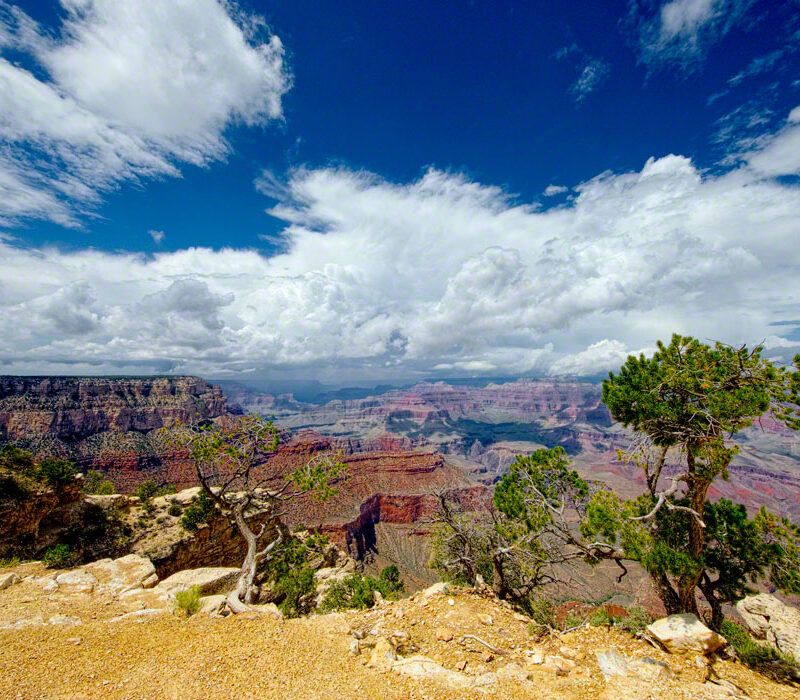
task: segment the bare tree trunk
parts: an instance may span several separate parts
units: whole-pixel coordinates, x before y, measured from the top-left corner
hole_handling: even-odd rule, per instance
[[[664,605],[668,614],[673,614],[681,612],[680,606],[681,606],[680,600],[676,592],[665,574],[655,574],[651,576],[659,595]]]
[[[255,534],[249,526],[244,517],[244,507],[237,506],[234,510],[234,517],[237,527],[247,543],[247,553],[241,568],[241,574],[236,587],[236,596],[239,600],[248,605],[252,603],[252,588],[256,573],[256,567],[257,539]]]
[[[492,565],[493,573],[492,588],[495,595],[500,599],[505,599],[508,593],[503,568],[502,555],[493,552],[492,559]]]
[[[689,477],[688,483],[690,507],[702,517],[710,483],[709,479],[698,477],[696,472],[694,456],[689,448],[687,458]],[[689,612],[699,616],[696,593],[704,572],[703,568],[698,568],[697,572],[691,575],[682,576],[678,582],[678,591],[682,612]],[[689,524],[689,550],[692,558],[699,561],[703,554],[705,543],[705,529],[697,519],[692,517]]]

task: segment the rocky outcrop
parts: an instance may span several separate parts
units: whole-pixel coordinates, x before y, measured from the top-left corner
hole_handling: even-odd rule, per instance
[[[227,401],[220,389],[196,377],[145,377],[129,378],[89,377],[20,377],[2,376],[0,380],[0,444],[11,443],[29,449],[40,457],[51,456],[73,460],[83,472],[93,468],[107,473],[120,491],[131,491],[141,480],[186,481],[192,472],[192,464],[185,452],[175,451],[164,455],[151,438],[154,430],[177,423],[216,418],[229,412]]]
[[[97,377],[25,377],[1,376],[0,381],[0,440],[17,441],[46,435],[73,440],[84,439],[92,435],[109,431],[122,433],[130,431],[144,432],[178,422],[219,416],[227,412],[227,402],[220,389],[196,377],[117,378]]]
[[[772,595],[763,593],[745,598],[737,603],[736,608],[755,638],[764,640],[781,652],[791,654],[796,660],[800,660],[800,611],[796,608],[785,604]]]
[[[41,551],[57,541],[63,531],[79,517],[83,497],[81,480],[55,488],[39,484],[15,499],[0,501],[0,558],[16,555],[29,556]]]

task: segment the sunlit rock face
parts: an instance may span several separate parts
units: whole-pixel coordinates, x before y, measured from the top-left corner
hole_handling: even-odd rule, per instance
[[[644,490],[644,476],[636,466],[618,461],[617,450],[630,446],[631,434],[612,420],[603,402],[600,383],[563,378],[546,378],[464,385],[443,382],[421,383],[405,389],[377,390],[375,395],[357,399],[336,399],[317,404],[297,402],[292,395],[276,396],[237,388],[229,394],[247,410],[276,416],[278,423],[292,429],[313,429],[359,451],[403,448],[439,452],[473,478],[491,486],[507,469],[516,456],[543,447],[563,446],[584,478],[599,479],[626,496],[636,496]],[[730,468],[731,480],[716,482],[711,491],[712,498],[726,497],[754,509],[763,504],[776,512],[800,521],[800,434],[765,416],[760,422],[735,437],[741,449]]]
[[[120,491],[129,491],[140,481],[150,478],[161,480],[174,475],[191,475],[192,465],[186,454],[180,451],[164,454],[155,447],[153,431],[176,423],[215,418],[229,413],[227,400],[218,388],[197,377],[112,378],[106,377],[26,377],[0,376],[0,443],[10,443],[29,449],[39,456],[52,456],[74,460],[82,471],[96,469],[107,473]]]

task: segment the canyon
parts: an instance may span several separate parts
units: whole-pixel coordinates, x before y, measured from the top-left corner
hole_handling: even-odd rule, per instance
[[[241,384],[223,383],[223,392],[245,410],[275,417],[278,424],[292,430],[312,430],[364,450],[387,443],[403,449],[435,451],[473,480],[490,486],[499,479],[516,456],[541,447],[563,446],[584,478],[601,481],[624,496],[633,497],[644,491],[643,472],[633,465],[618,459],[617,451],[631,446],[632,434],[613,421],[602,401],[601,385],[597,382],[546,378],[475,383],[423,382],[407,388],[384,390],[362,398],[338,398],[318,404],[297,401],[291,394],[269,394]],[[756,424],[733,437],[740,449],[731,466],[729,481],[717,480],[710,492],[713,499],[723,497],[744,503],[752,511],[763,505],[800,523],[800,435],[766,415]]]
[[[273,417],[282,430],[282,442],[264,467],[278,479],[322,452],[339,453],[349,478],[336,484],[336,494],[323,504],[304,497],[291,503],[285,516],[290,525],[318,528],[370,570],[397,562],[412,587],[433,581],[426,544],[435,492],[448,491],[467,505],[487,501],[493,486],[516,456],[541,447],[563,446],[582,476],[602,482],[627,497],[643,491],[643,473],[633,465],[619,460],[616,451],[630,446],[631,434],[612,420],[602,402],[598,383],[565,379],[525,379],[479,383],[426,382],[402,389],[380,387],[372,397],[368,391],[346,391],[317,403],[296,400],[292,394],[271,394],[229,381],[221,388],[197,377],[124,378],[0,377],[0,443],[14,444],[40,455],[73,459],[82,471],[103,471],[121,493],[130,493],[145,479],[183,489],[196,485],[194,464],[185,451],[164,448],[155,438],[157,429],[179,422],[216,419],[245,411]],[[730,470],[730,480],[715,483],[711,498],[729,497],[754,509],[761,505],[800,523],[800,436],[767,417],[735,437],[740,449]],[[596,574],[589,573],[585,587],[597,588]]]

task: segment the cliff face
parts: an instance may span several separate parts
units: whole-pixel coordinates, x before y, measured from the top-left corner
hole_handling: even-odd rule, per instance
[[[0,444],[12,442],[39,455],[73,459],[82,471],[96,469],[107,473],[120,491],[131,491],[138,482],[151,478],[166,482],[171,473],[190,474],[192,466],[185,453],[178,451],[168,455],[159,455],[152,440],[153,430],[177,423],[216,418],[229,412],[227,400],[218,388],[196,377],[117,378],[97,377],[0,377]]]
[[[80,440],[96,434],[110,431],[124,433],[130,431],[143,432],[195,418],[213,418],[227,412],[227,401],[220,389],[196,377],[144,378],[18,377],[4,375],[0,380],[0,441],[16,441],[37,438],[43,435],[72,440]]]
[[[360,399],[330,401],[322,405],[300,404],[287,397],[275,397],[239,389],[235,399],[253,413],[268,405],[280,424],[295,430],[308,428],[330,436],[340,445],[350,445],[355,451],[413,449],[440,452],[474,478],[490,486],[504,473],[516,456],[543,447],[564,446],[581,475],[592,480],[598,479],[628,498],[642,493],[644,482],[641,470],[617,461],[616,451],[630,446],[632,434],[613,421],[601,400],[601,386],[595,383],[564,379],[521,380],[477,386],[452,385],[445,382],[421,383],[406,389],[395,389]],[[754,509],[761,505],[800,522],[800,435],[767,417],[735,438],[741,448],[732,465],[729,482],[718,481],[710,494],[715,498],[725,496]]]

